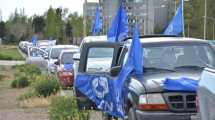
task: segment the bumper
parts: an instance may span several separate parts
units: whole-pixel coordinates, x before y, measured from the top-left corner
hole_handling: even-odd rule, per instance
[[[195,119],[193,116],[197,115],[194,113],[178,113],[168,112],[158,111],[154,112],[153,110],[153,112],[151,111],[147,112],[138,110],[136,110],[136,116],[137,120],[168,120],[166,119],[171,120],[197,120],[199,119]]]
[[[58,78],[60,83],[63,88],[72,87],[73,87],[74,78],[74,74],[73,73],[75,72],[71,71],[73,72],[58,72]]]

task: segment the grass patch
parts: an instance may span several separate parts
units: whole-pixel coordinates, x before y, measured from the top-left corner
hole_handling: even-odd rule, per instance
[[[86,111],[80,111],[78,110],[76,101],[75,97],[68,97],[56,96],[51,99],[51,103],[49,107],[49,112],[50,120],[87,120],[88,114],[88,112]]]
[[[0,81],[1,81],[6,77],[4,75],[0,74]]]
[[[18,51],[16,47],[0,47],[0,60],[24,60],[24,59],[20,53]]]
[[[48,107],[49,106],[51,101],[51,97],[45,97],[47,98],[43,97],[31,97],[33,98],[26,99],[20,102],[20,106],[25,108],[29,108],[42,107]]]

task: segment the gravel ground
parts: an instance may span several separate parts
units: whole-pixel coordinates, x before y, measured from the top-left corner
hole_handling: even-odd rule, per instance
[[[10,88],[10,85],[11,81],[13,78],[10,67],[7,67],[2,70],[0,70],[1,74],[7,75],[7,77],[5,80],[1,81],[0,82],[0,120],[48,120],[48,112],[47,108],[23,108],[19,106],[19,102],[17,99],[19,95],[23,93],[25,89],[14,89]]]

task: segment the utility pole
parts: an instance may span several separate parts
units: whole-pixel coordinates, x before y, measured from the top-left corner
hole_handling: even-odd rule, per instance
[[[83,25],[84,29],[83,27],[84,33],[83,37],[84,36],[85,38],[86,34],[86,26],[87,28],[86,21],[86,12],[85,14],[86,10],[85,12],[86,7],[85,9],[87,2],[87,0],[84,1],[83,10]]]
[[[204,23],[204,40],[206,40],[206,37],[207,33],[206,35],[207,23],[207,0],[205,0],[205,10]]]
[[[185,37],[185,30],[184,17],[184,0],[182,0],[182,19],[183,31],[183,37]]]

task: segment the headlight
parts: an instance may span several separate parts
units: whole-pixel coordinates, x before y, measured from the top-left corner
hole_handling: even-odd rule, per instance
[[[165,102],[162,95],[160,94],[144,94],[146,95],[141,95],[139,96],[139,100],[138,109],[143,110],[167,110],[168,108],[168,107]]]

